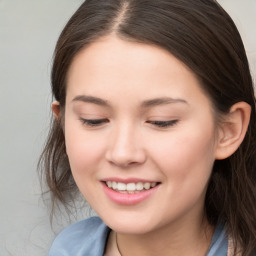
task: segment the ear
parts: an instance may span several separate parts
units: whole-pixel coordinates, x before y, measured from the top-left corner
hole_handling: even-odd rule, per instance
[[[218,142],[216,150],[215,158],[219,160],[227,158],[233,154],[238,148],[242,142],[245,136],[248,126],[250,119],[251,109],[250,105],[245,102],[238,102],[232,106],[229,113],[224,117],[224,121],[219,128],[218,135]]]
[[[58,121],[60,118],[60,105],[58,101],[54,101],[52,104],[52,110],[53,114]]]

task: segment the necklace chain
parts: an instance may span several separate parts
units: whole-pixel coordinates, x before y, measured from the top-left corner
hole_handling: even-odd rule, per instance
[[[115,236],[116,240],[115,238],[116,242],[116,247],[119,254],[119,256],[122,256],[118,245],[118,239],[117,234],[115,231]]]

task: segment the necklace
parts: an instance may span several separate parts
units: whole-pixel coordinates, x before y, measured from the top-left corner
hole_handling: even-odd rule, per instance
[[[122,256],[119,248],[118,243],[117,233],[115,231],[115,234],[116,246],[117,252],[120,254],[117,256]]]

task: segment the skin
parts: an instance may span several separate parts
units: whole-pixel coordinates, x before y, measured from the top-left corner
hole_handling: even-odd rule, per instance
[[[67,88],[65,112],[65,136],[67,153],[74,178],[82,194],[106,224],[117,233],[118,245],[122,255],[205,255],[210,244],[214,228],[210,226],[204,216],[204,206],[205,194],[215,158],[221,159],[231,154],[237,147],[246,128],[232,125],[233,119],[229,119],[226,126],[217,126],[211,101],[204,93],[195,75],[181,62],[168,52],[155,46],[125,41],[113,36],[107,36],[90,45],[78,53],[72,63],[67,76]],[[102,181],[112,177],[124,179],[140,179],[159,182],[157,188],[151,196],[136,205],[121,205],[114,202],[103,191]],[[233,108],[233,117],[240,120],[248,119],[240,105]],[[170,126],[162,127],[156,124],[155,121],[172,121]],[[54,113],[59,117],[58,102],[52,106]],[[103,120],[95,126],[83,120]],[[163,101],[158,103],[151,101],[159,98]],[[239,132],[240,137],[229,142]]]

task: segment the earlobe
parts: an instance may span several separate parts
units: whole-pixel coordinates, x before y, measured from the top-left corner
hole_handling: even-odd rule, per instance
[[[242,142],[245,136],[248,126],[250,119],[251,109],[250,105],[245,102],[238,102],[232,106],[224,121],[219,129],[218,143],[216,151],[215,158],[219,160],[227,158],[235,152],[238,148]]]
[[[54,101],[52,104],[52,110],[53,114],[58,121],[60,118],[60,105],[58,101]]]

